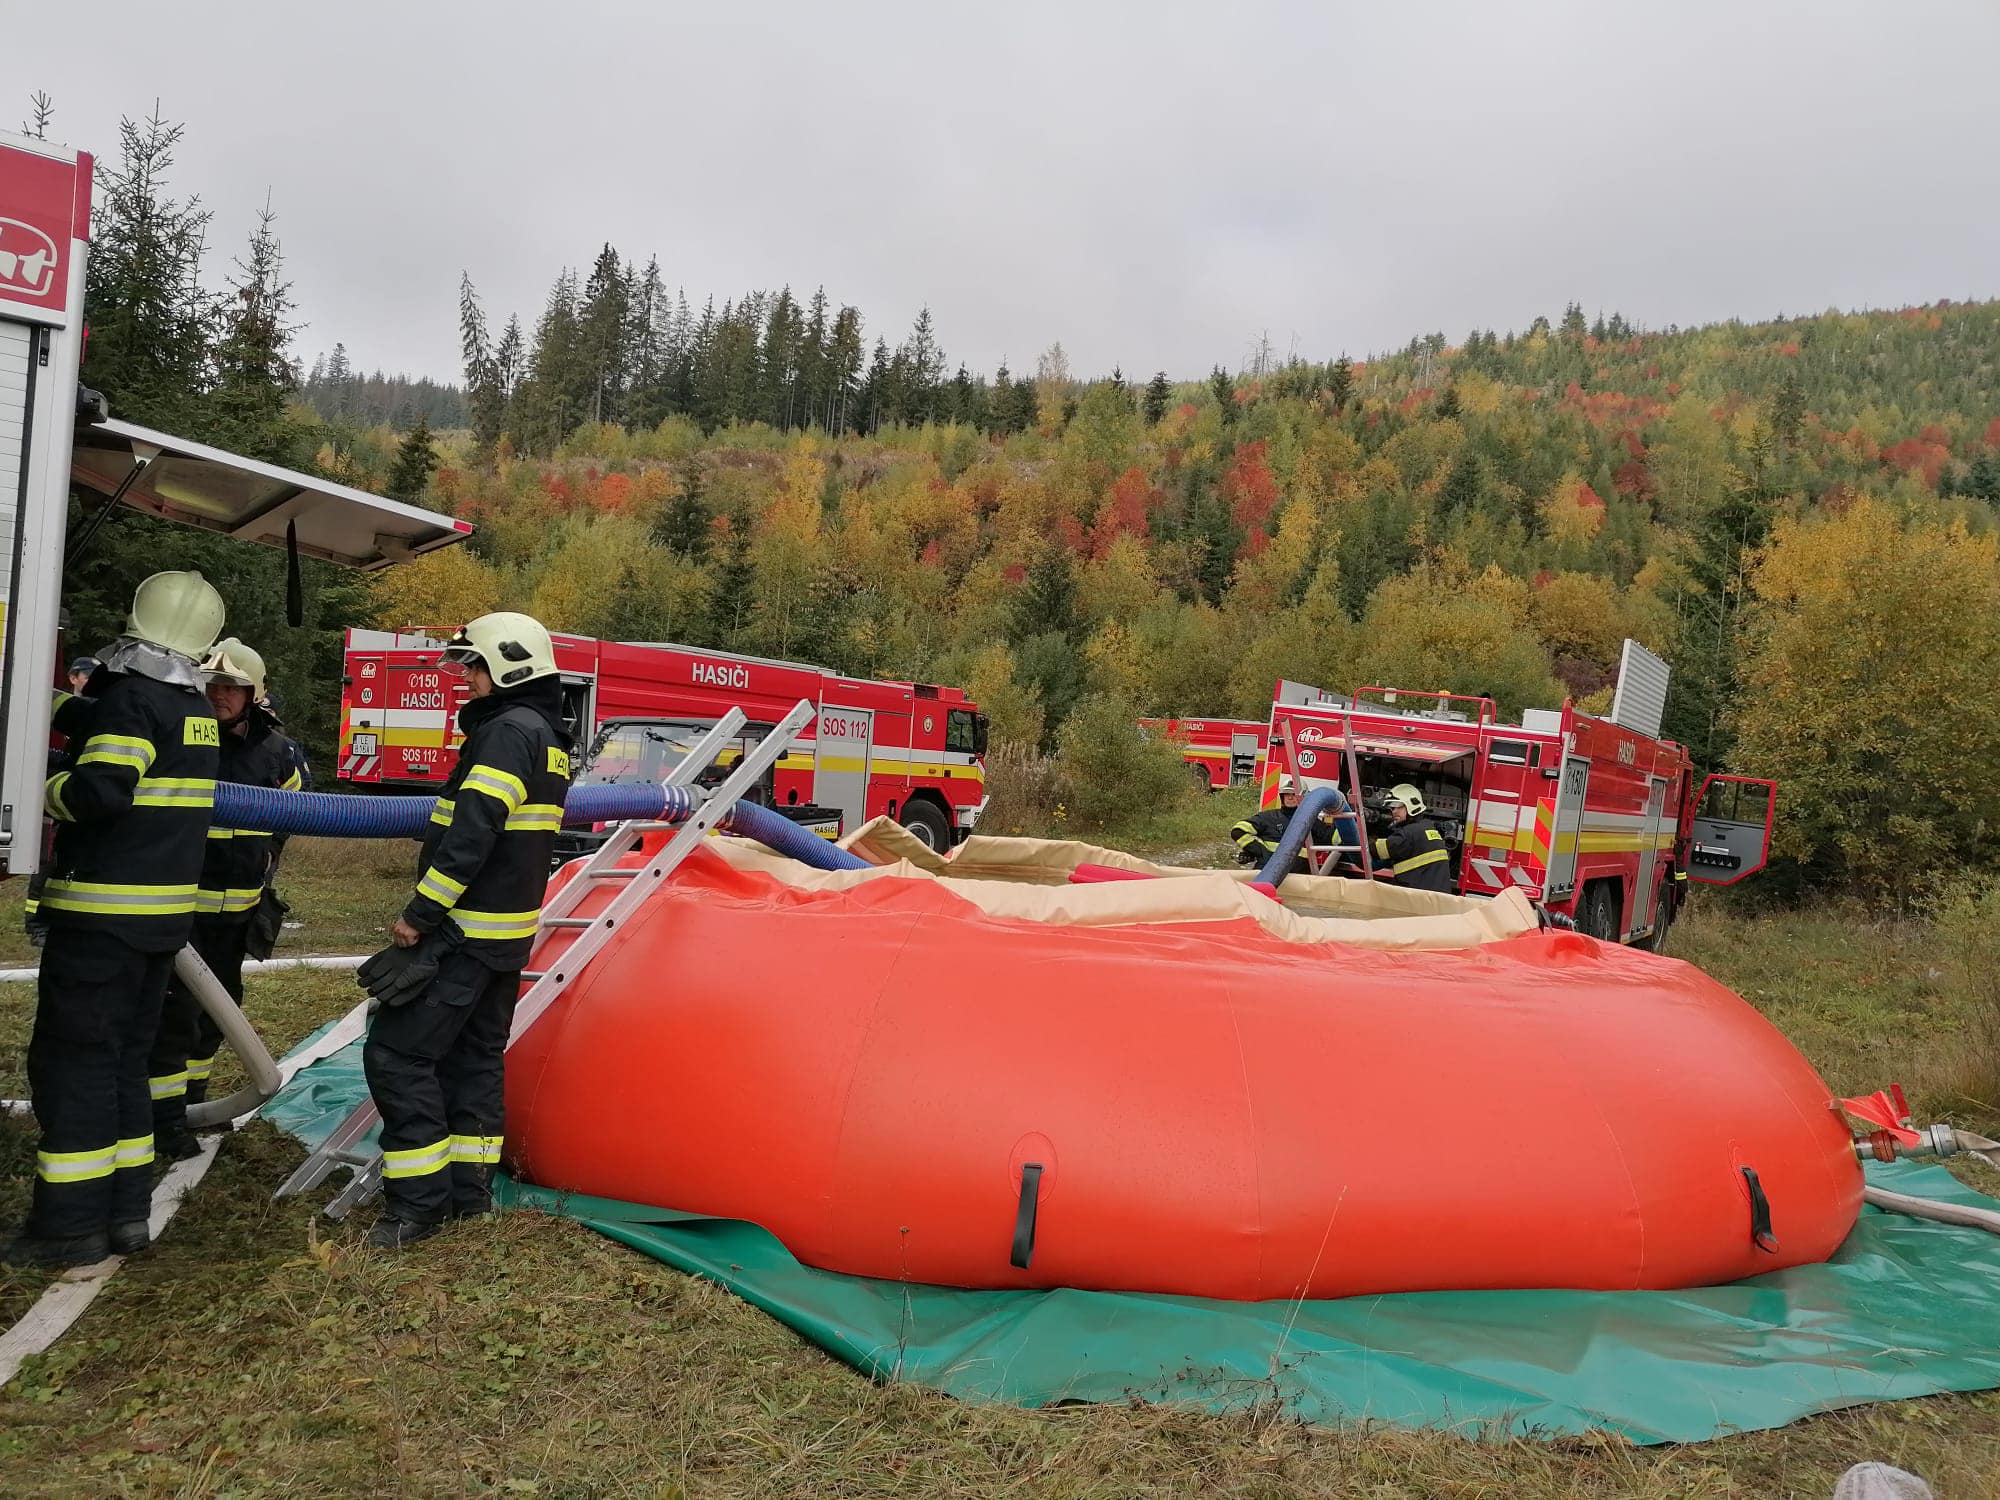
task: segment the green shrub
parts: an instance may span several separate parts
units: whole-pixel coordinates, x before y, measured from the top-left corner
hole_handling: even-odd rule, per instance
[[[1056,756],[1066,825],[1079,830],[1097,830],[1143,813],[1177,805],[1193,796],[1193,784],[1177,746],[1143,733],[1137,725],[1138,712],[1126,698],[1099,692],[1080,698],[1059,732]]]

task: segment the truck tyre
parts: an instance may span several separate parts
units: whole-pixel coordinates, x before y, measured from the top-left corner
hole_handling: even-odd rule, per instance
[[[1636,942],[1636,946],[1653,953],[1664,953],[1668,934],[1675,916],[1673,892],[1669,889],[1662,891],[1655,917],[1655,924],[1651,933]]]
[[[947,852],[951,845],[950,827],[945,814],[934,805],[926,801],[911,801],[905,805],[900,819],[901,823],[929,848],[939,853]]]
[[[1615,886],[1609,881],[1596,881],[1587,885],[1583,902],[1578,906],[1578,928],[1587,935],[1606,942],[1617,943],[1621,936],[1618,930],[1620,916]]]
[[[1188,767],[1195,785],[1202,793],[1207,793],[1213,790],[1213,784],[1208,768],[1195,762]]]

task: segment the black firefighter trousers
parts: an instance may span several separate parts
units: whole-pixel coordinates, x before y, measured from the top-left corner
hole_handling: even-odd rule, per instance
[[[145,1220],[149,1214],[154,1153],[147,1064],[171,970],[173,951],[144,953],[106,932],[58,922],[52,926],[42,953],[35,1024],[26,1059],[33,1107],[41,1132],[27,1235],[38,1238],[63,1239],[105,1232],[111,1225]]]
[[[443,958],[437,976],[418,998],[376,1012],[363,1052],[364,1068],[370,1092],[382,1117],[383,1190],[388,1212],[413,1223],[432,1224],[452,1215],[481,1214],[491,1208],[490,1180],[501,1153],[504,1106],[504,1056],[520,982],[520,971],[495,971],[461,948]]]
[[[188,988],[174,976],[168,986],[156,1036],[148,1061],[153,1130],[163,1140],[187,1134],[186,1109],[205,1100],[208,1082],[221,1040],[221,1030]],[[189,942],[239,1009],[244,1001],[243,969],[250,930],[249,916],[196,916]]]

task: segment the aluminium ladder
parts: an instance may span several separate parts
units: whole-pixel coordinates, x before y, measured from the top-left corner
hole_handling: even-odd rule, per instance
[[[529,969],[520,976],[529,985],[516,1004],[509,1047],[568,989],[619,926],[684,859],[793,743],[815,714],[812,703],[802,700],[757,744],[745,753],[729,776],[705,798],[698,793],[690,816],[683,822],[639,821],[624,823],[584,861],[579,871],[545,903]],[[351,1179],[323,1211],[338,1220],[374,1195],[381,1183],[382,1158],[378,1148],[363,1143],[381,1119],[372,1097],[360,1103],[274,1194],[280,1198],[312,1190],[343,1166],[352,1172]],[[689,789],[746,721],[740,708],[731,708],[664,779],[665,785]],[[619,866],[645,835],[673,828],[674,835],[641,867]],[[602,909],[591,916],[578,913],[587,898],[612,886],[620,887]]]

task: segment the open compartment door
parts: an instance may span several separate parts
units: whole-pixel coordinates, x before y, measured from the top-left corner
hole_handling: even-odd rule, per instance
[[[1694,882],[1713,885],[1733,884],[1763,869],[1767,863],[1775,803],[1776,782],[1766,779],[1716,774],[1705,779],[1691,819],[1687,877]]]
[[[116,419],[77,426],[71,456],[71,481],[78,487],[162,518],[283,549],[294,526],[299,554],[363,570],[376,570],[467,538],[471,523]]]

